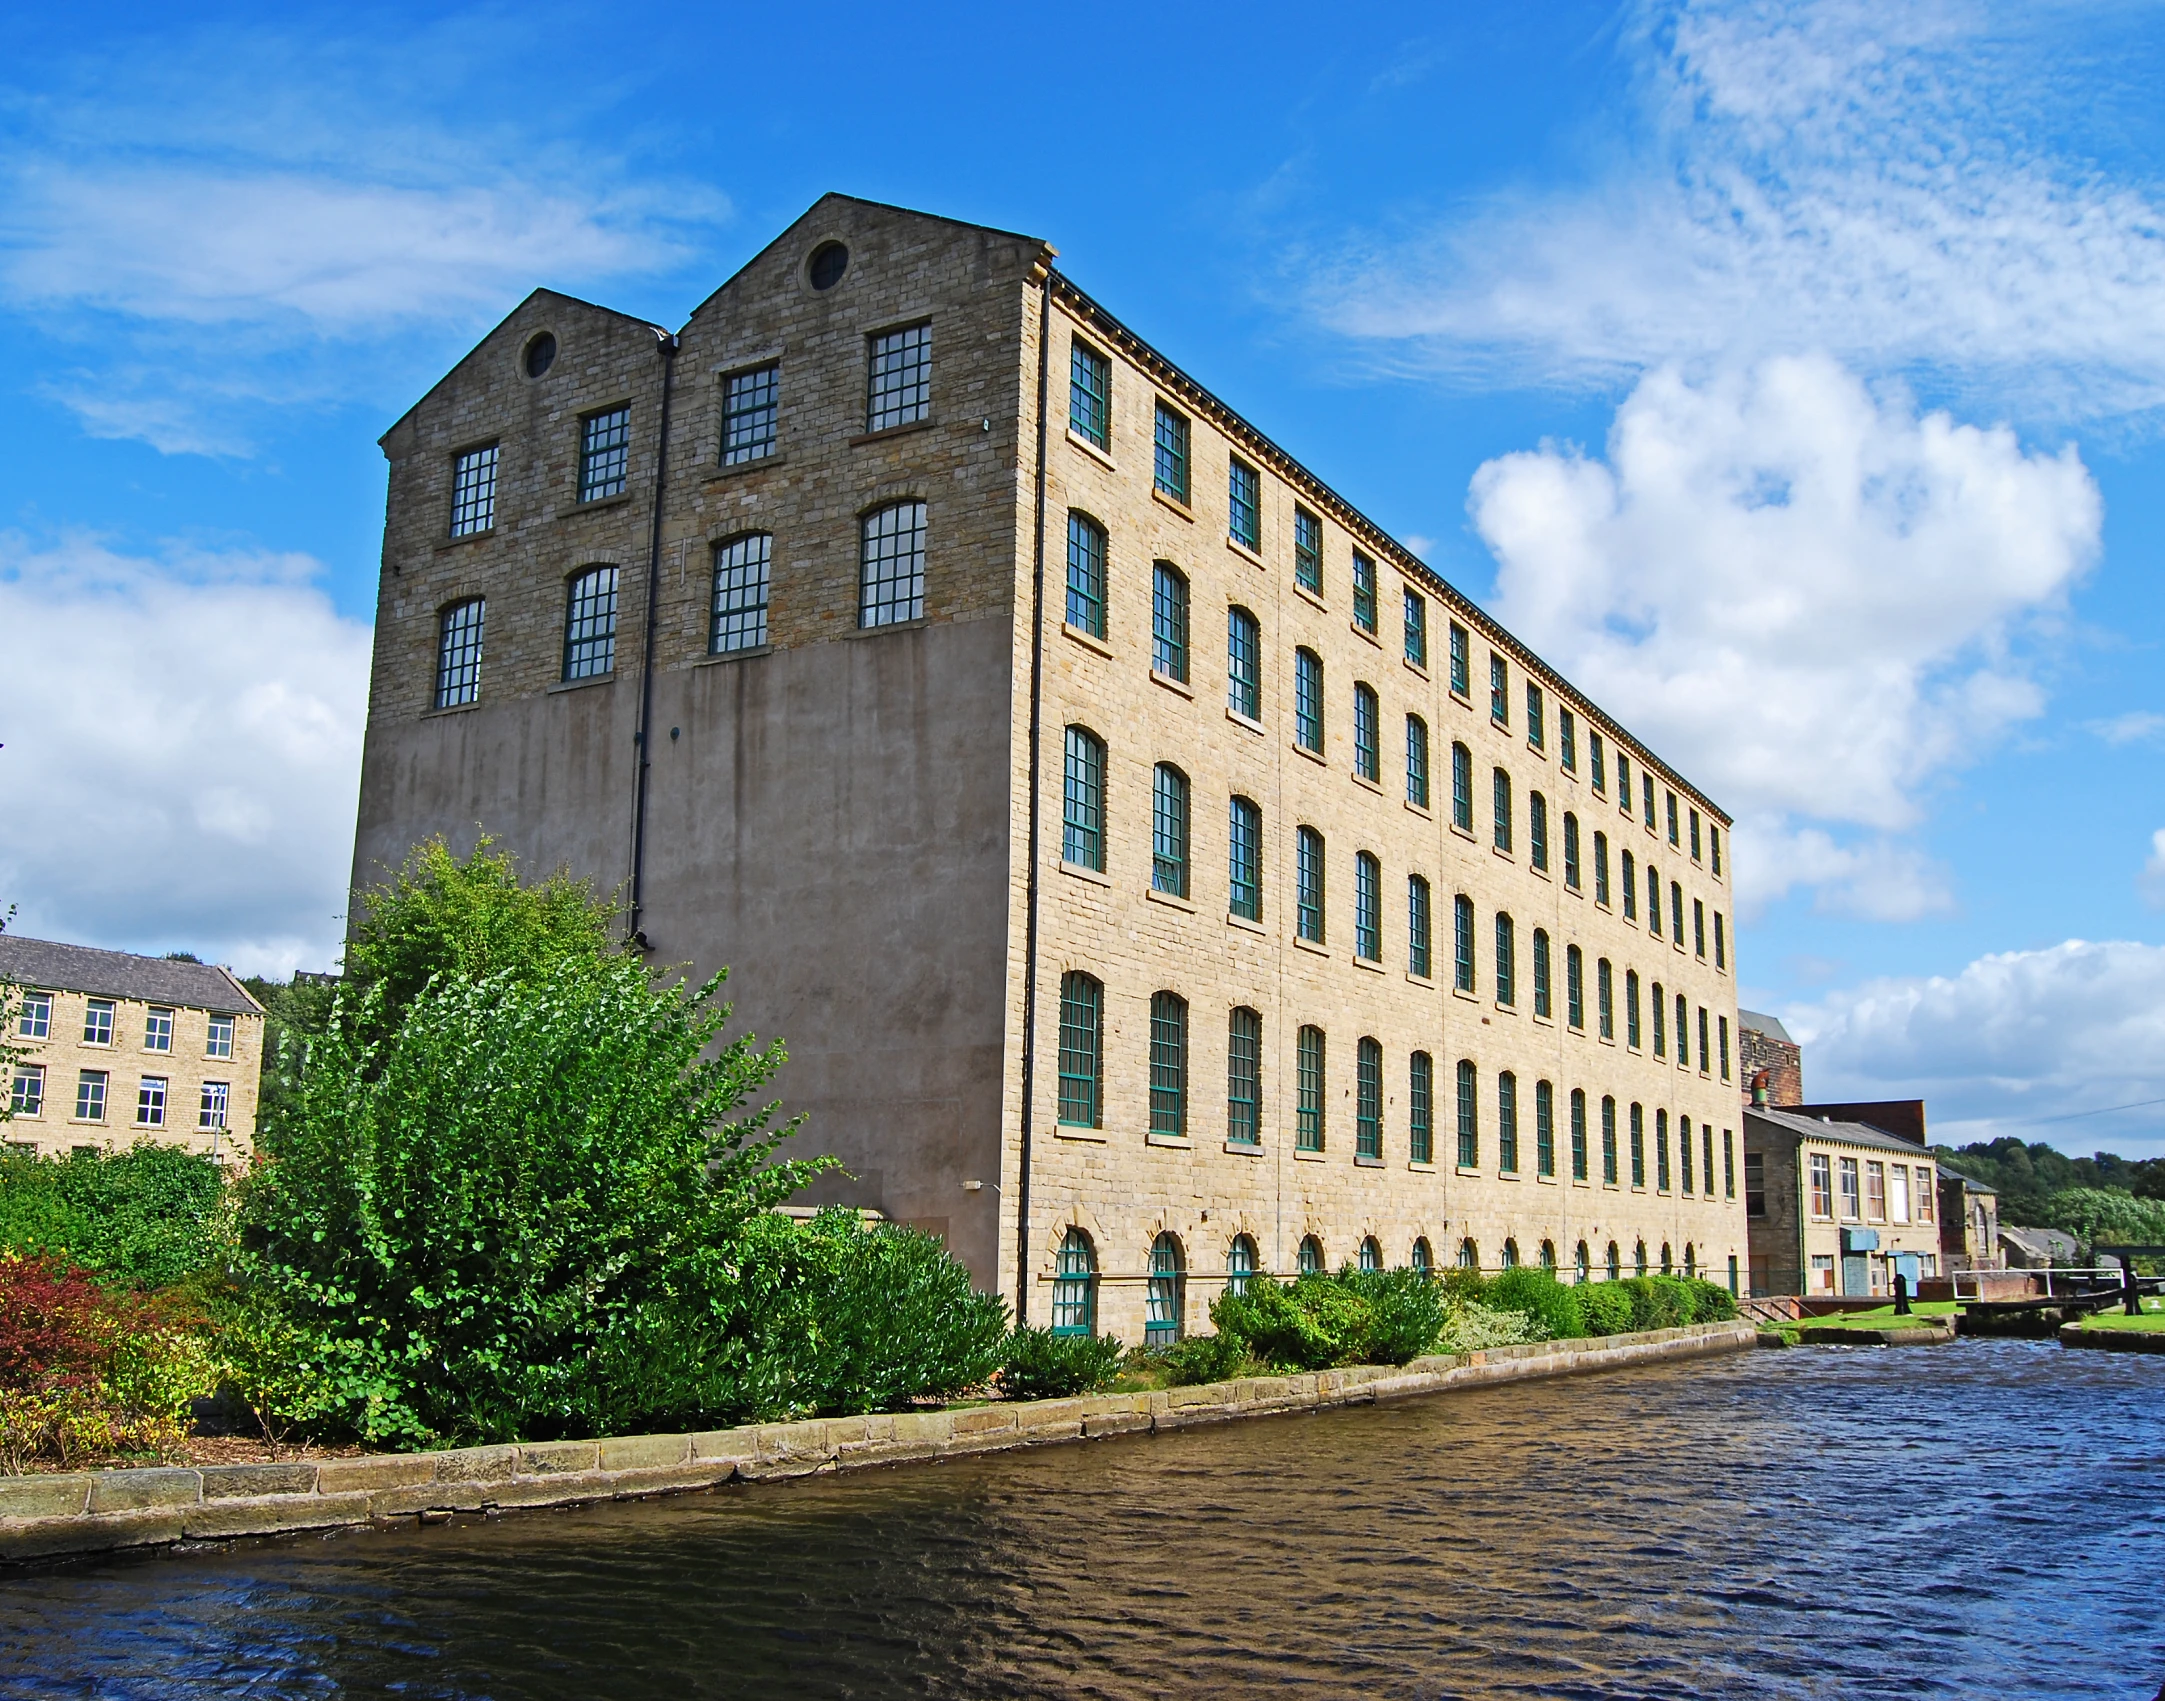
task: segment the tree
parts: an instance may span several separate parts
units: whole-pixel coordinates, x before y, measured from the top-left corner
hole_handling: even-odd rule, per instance
[[[16,1064],[28,1054],[28,1048],[17,1042],[22,989],[0,971],[0,1123],[13,1117],[13,1086]],[[4,934],[16,915],[16,906],[11,904],[0,917],[0,934]]]

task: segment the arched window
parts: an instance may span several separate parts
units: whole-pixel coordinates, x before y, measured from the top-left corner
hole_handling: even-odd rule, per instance
[[[1432,974],[1431,941],[1431,894],[1428,881],[1419,874],[1408,877],[1408,973],[1425,980]]]
[[[860,580],[860,627],[868,629],[923,618],[925,574],[926,504],[913,500],[882,507],[863,520]]]
[[[1573,944],[1566,947],[1566,1015],[1568,1024],[1572,1029],[1583,1031],[1585,1026],[1585,997],[1583,952],[1578,945]]]
[[[1635,1242],[1634,1261],[1634,1274],[1644,1278],[1649,1272],[1648,1253],[1643,1239]]]
[[[1431,1246],[1427,1238],[1424,1236],[1416,1238],[1412,1246],[1410,1256],[1410,1268],[1423,1275],[1431,1274],[1433,1268],[1433,1254]]]
[[[1475,990],[1475,967],[1474,954],[1475,910],[1471,897],[1460,893],[1454,900],[1454,984],[1457,990],[1470,993]]]
[[[1308,1235],[1303,1238],[1298,1249],[1298,1272],[1302,1275],[1319,1274],[1328,1269],[1322,1244],[1316,1236]]]
[[[1236,1007],[1230,1013],[1228,1027],[1228,1143],[1246,1146],[1260,1145],[1261,1077],[1261,1019],[1259,1013],[1248,1007]]]
[[[1587,1099],[1583,1089],[1573,1089],[1570,1096],[1570,1125],[1571,1173],[1573,1181],[1584,1182],[1590,1178],[1589,1157]]]
[[[1513,1270],[1519,1266],[1520,1258],[1518,1246],[1515,1238],[1507,1238],[1501,1256],[1502,1262],[1501,1267],[1506,1270]]]
[[[1500,1006],[1515,1006],[1515,933],[1513,920],[1507,913],[1497,912],[1494,925],[1495,969],[1495,999]]]
[[[1519,1169],[1519,1154],[1516,1074],[1507,1070],[1499,1073],[1497,1080],[1497,1118],[1500,1170],[1506,1174],[1515,1174]]]
[[[1694,1278],[1697,1274],[1697,1264],[1694,1243],[1687,1243],[1684,1250],[1683,1263],[1683,1273],[1688,1278]]]
[[[1620,1279],[1622,1270],[1620,1251],[1617,1243],[1612,1240],[1607,1244],[1605,1266],[1608,1279],[1612,1281]]]
[[[1063,861],[1098,872],[1105,869],[1105,801],[1106,745],[1085,727],[1073,725],[1066,728],[1063,806]]]
[[[1245,608],[1234,606],[1229,609],[1228,630],[1228,705],[1232,712],[1251,721],[1260,721],[1260,630],[1257,618]]]
[[[1185,899],[1189,894],[1189,780],[1181,770],[1169,764],[1157,764],[1153,775],[1153,848],[1152,885],[1155,890]]]
[[[1362,1239],[1358,1249],[1358,1263],[1360,1270],[1368,1272],[1380,1272],[1383,1267],[1383,1261],[1380,1243],[1371,1235]]]
[[[1382,1157],[1382,1053],[1380,1044],[1374,1038],[1363,1036],[1357,1043],[1356,1156],[1379,1162]]]
[[[1540,1268],[1553,1274],[1556,1268],[1556,1251],[1552,1240],[1543,1239],[1540,1245],[1538,1257]]]
[[[1262,914],[1261,877],[1262,873],[1261,814],[1259,806],[1248,798],[1236,796],[1231,799],[1229,813],[1229,913],[1250,921],[1260,921]]]
[[[1325,938],[1325,882],[1324,839],[1314,828],[1302,826],[1296,832],[1296,919],[1298,937],[1321,944]]]
[[[1606,1185],[1615,1186],[1619,1181],[1619,1160],[1617,1134],[1617,1106],[1614,1097],[1604,1095],[1601,1104],[1601,1133],[1603,1168],[1603,1180]]]
[[[1469,1270],[1478,1270],[1480,1266],[1479,1250],[1476,1243],[1471,1237],[1461,1239],[1457,1254],[1458,1267]]]
[[[483,598],[471,598],[448,607],[440,617],[438,669],[434,704],[438,710],[477,702],[482,651],[485,603]]]
[[[1533,870],[1546,872],[1550,865],[1548,827],[1548,806],[1544,794],[1534,791],[1529,793],[1529,864]]]
[[[1356,853],[1354,890],[1355,904],[1355,926],[1354,945],[1356,958],[1376,963],[1381,961],[1380,864],[1374,855],[1365,851]]]
[[[1568,889],[1578,890],[1581,886],[1581,841],[1579,820],[1575,813],[1566,810],[1563,819],[1564,880]]]
[[[1357,776],[1374,783],[1380,783],[1380,707],[1376,692],[1368,685],[1357,682],[1354,693],[1354,763]]]
[[[1307,648],[1298,648],[1295,655],[1295,743],[1304,749],[1319,754],[1323,751],[1324,727],[1323,665],[1319,656]]]
[[[713,589],[710,630],[710,653],[720,655],[761,648],[769,642],[770,569],[772,537],[766,533],[754,533],[716,544],[713,556]]]
[[[1664,1240],[1661,1249],[1661,1273],[1664,1277],[1673,1275],[1673,1262],[1670,1244]]]
[[[1575,1271],[1577,1283],[1584,1284],[1589,1280],[1591,1273],[1591,1261],[1588,1243],[1582,1239],[1577,1242],[1575,1250]]]
[[[1236,1296],[1245,1294],[1258,1268],[1257,1252],[1254,1241],[1246,1233],[1234,1237],[1228,1252],[1227,1265],[1227,1290]]]
[[[586,569],[568,581],[562,679],[568,682],[612,674],[617,613],[618,571],[613,565]]]
[[[1153,993],[1150,1003],[1150,1129],[1155,1134],[1182,1138],[1187,1134],[1188,1074],[1188,1006],[1184,999],[1168,990]]]
[[[1062,975],[1059,1041],[1059,1122],[1070,1126],[1097,1127],[1102,1125],[1102,1041],[1103,991],[1101,983],[1086,973],[1071,971]]]
[[[1492,781],[1493,842],[1497,850],[1508,853],[1513,849],[1513,814],[1511,780],[1507,771],[1499,766],[1493,770]]]
[[[1072,510],[1068,517],[1068,546],[1065,621],[1069,626],[1100,639],[1106,635],[1106,606],[1108,539],[1104,528],[1090,517]]]
[[[1426,1165],[1433,1162],[1433,1066],[1431,1056],[1422,1050],[1410,1055],[1408,1111],[1411,1163]]]
[[[1473,1060],[1462,1060],[1457,1064],[1456,1093],[1458,1168],[1473,1168],[1478,1166],[1478,1070]]]
[[[1160,560],[1154,564],[1152,614],[1152,669],[1159,675],[1185,684],[1189,679],[1189,608],[1188,581],[1172,563]]]
[[[1607,906],[1611,901],[1608,848],[1606,832],[1596,831],[1593,836],[1594,872],[1594,898],[1598,905]]]
[[[1534,1013],[1538,1018],[1553,1019],[1551,956],[1550,937],[1546,930],[1537,928],[1533,936],[1533,977]]]
[[[1545,1178],[1553,1178],[1555,1174],[1554,1105],[1554,1085],[1546,1080],[1538,1080],[1535,1089],[1536,1175]]]
[[[1079,1227],[1068,1228],[1058,1250],[1051,1313],[1052,1333],[1063,1335],[1092,1335],[1096,1328],[1095,1294],[1097,1271],[1094,1249],[1088,1235]]]
[[[1474,830],[1472,784],[1472,755],[1466,744],[1453,742],[1452,751],[1452,823],[1462,831],[1471,834]]]
[[[1430,806],[1428,727],[1418,715],[1407,715],[1406,720],[1406,800],[1423,810]]]
[[[1146,1300],[1145,1345],[1154,1346],[1168,1345],[1181,1337],[1184,1324],[1185,1272],[1183,1253],[1178,1238],[1169,1232],[1161,1232],[1153,1242]]]
[[[1325,1116],[1324,1093],[1325,1065],[1325,1037],[1322,1030],[1313,1026],[1303,1026],[1298,1030],[1296,1052],[1296,1145],[1299,1150],[1317,1152],[1325,1150]]]

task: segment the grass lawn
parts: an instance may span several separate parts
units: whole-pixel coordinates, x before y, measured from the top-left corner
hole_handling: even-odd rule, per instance
[[[1798,1327],[1839,1327],[1873,1329],[1927,1326],[1943,1319],[1951,1319],[1960,1309],[1955,1301],[1913,1302],[1913,1312],[1906,1316],[1896,1315],[1892,1303],[1868,1310],[1805,1318],[1799,1321]]]
[[[2094,1314],[2083,1320],[2081,1327],[2087,1330],[2127,1330],[2165,1333],[2165,1303],[2155,1299],[2145,1299],[2143,1312],[2137,1316],[2129,1316],[2119,1310]]]

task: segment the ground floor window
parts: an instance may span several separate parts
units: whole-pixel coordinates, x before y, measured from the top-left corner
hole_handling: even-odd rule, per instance
[[[1298,1269],[1301,1274],[1314,1274],[1323,1272],[1327,1267],[1323,1248],[1319,1239],[1312,1234],[1303,1238],[1298,1249]]]
[[[1620,1279],[1622,1266],[1619,1245],[1613,1240],[1607,1244],[1606,1259],[1607,1278],[1612,1281]]]
[[[1811,1260],[1811,1291],[1832,1293],[1835,1286],[1835,1258],[1830,1255],[1812,1255]]]
[[[1458,1252],[1458,1265],[1463,1269],[1478,1270],[1480,1263],[1478,1247],[1475,1241],[1469,1237],[1461,1240]]]
[[[1586,1241],[1582,1240],[1577,1243],[1575,1250],[1575,1269],[1577,1281],[1582,1284],[1590,1280],[1591,1270],[1590,1250]]]
[[[1097,1273],[1094,1252],[1089,1236],[1078,1227],[1068,1229],[1058,1251],[1052,1303],[1052,1329],[1055,1334],[1086,1335],[1095,1334],[1095,1292]]]
[[[1502,1251],[1502,1268],[1506,1270],[1517,1269],[1520,1261],[1519,1250],[1515,1238],[1507,1238]]]
[[[1228,1291],[1236,1295],[1245,1294],[1258,1266],[1256,1248],[1252,1239],[1245,1234],[1234,1238],[1228,1253],[1227,1267],[1228,1275],[1227,1281]]]
[[[1180,1338],[1184,1319],[1184,1261],[1178,1239],[1169,1232],[1159,1234],[1153,1244],[1147,1298],[1145,1345],[1166,1345]]]
[[[1416,1239],[1412,1247],[1410,1257],[1411,1266],[1415,1271],[1426,1274],[1433,1270],[1433,1255],[1429,1240],[1424,1236]]]
[[[1380,1271],[1383,1267],[1383,1260],[1379,1242],[1373,1236],[1362,1239],[1358,1251],[1358,1261],[1360,1269],[1364,1271]]]

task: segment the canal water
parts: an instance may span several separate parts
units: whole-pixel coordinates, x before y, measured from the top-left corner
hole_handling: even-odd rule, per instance
[[[687,1701],[704,1697],[1829,1697],[2155,1697],[2165,1676],[2165,1358],[2066,1351],[2051,1343],[1967,1341],[1933,1349],[1807,1349],[1492,1388],[1398,1404],[600,1508],[313,1537],[0,1576],[0,1696],[106,1698],[367,1696]]]

